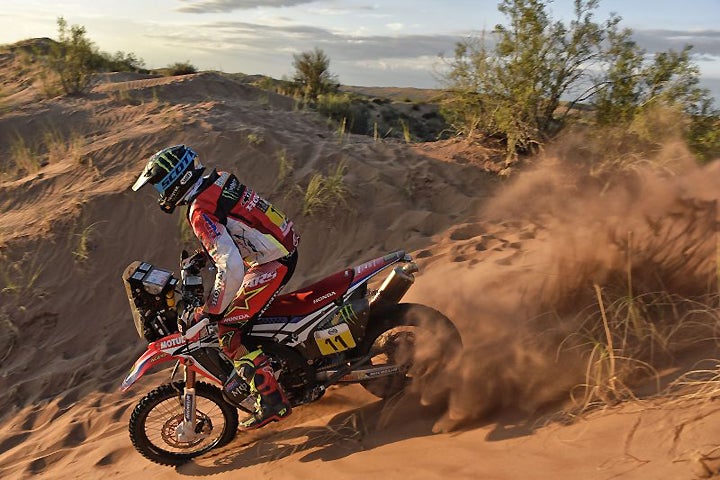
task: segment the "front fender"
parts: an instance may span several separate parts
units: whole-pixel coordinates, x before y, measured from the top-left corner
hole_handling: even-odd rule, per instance
[[[137,359],[130,371],[121,384],[120,389],[123,392],[127,390],[150,369],[156,365],[173,360],[174,358],[170,355],[160,350],[157,343],[154,342],[149,344],[146,352]]]

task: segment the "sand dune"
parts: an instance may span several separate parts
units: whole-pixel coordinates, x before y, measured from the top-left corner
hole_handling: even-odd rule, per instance
[[[6,77],[3,84],[18,91],[6,100],[11,106],[0,118],[0,153],[7,159],[19,136],[32,140],[48,161],[35,172],[11,172],[0,177],[0,253],[7,276],[0,312],[16,329],[3,329],[0,384],[3,427],[0,431],[0,475],[4,478],[174,478],[199,476],[277,478],[449,478],[633,478],[674,479],[710,476],[717,471],[717,408],[704,399],[674,403],[652,397],[593,411],[570,422],[556,413],[569,407],[570,391],[583,381],[585,364],[571,353],[558,354],[558,331],[536,320],[549,304],[562,305],[568,317],[574,302],[586,301],[586,280],[602,281],[622,269],[617,236],[633,230],[644,251],[664,254],[653,266],[673,265],[675,276],[694,287],[715,273],[714,209],[720,172],[715,165],[700,169],[678,160],[675,177],[646,176],[640,185],[617,184],[599,203],[593,186],[578,189],[562,151],[532,161],[534,167],[516,165],[510,180],[496,173],[507,168],[491,151],[450,142],[408,145],[352,135],[339,138],[335,128],[315,114],[294,110],[292,100],[237,83],[214,72],[180,77],[146,78],[123,75],[104,75],[86,98],[43,99],[37,88]],[[159,212],[151,193],[126,191],[151,153],[176,142],[191,144],[209,165],[232,170],[294,217],[302,235],[300,263],[289,289],[395,249],[404,248],[415,255],[422,270],[407,297],[441,310],[456,322],[468,347],[460,364],[401,397],[382,402],[359,387],[333,388],[320,402],[298,409],[289,420],[251,435],[240,436],[229,445],[176,469],[151,464],[134,451],[126,431],[132,405],[146,392],[166,379],[167,371],[148,376],[126,394],[116,391],[124,374],[144,347],[134,331],[119,275],[128,263],[141,259],[174,268],[183,245],[178,219]],[[305,186],[315,172],[331,173],[342,160],[347,164],[348,202],[313,216],[303,216],[297,185]],[[449,404],[426,404],[435,390],[450,388]],[[73,147],[53,156],[50,133]],[[280,178],[280,159],[293,166],[289,178]],[[711,347],[687,362],[713,357]],[[677,361],[668,372],[691,367]]]

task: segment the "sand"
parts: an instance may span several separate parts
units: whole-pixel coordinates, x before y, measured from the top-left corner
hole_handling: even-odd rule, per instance
[[[633,230],[649,252],[656,234],[682,225],[682,238],[694,246],[694,261],[687,260],[675,273],[701,281],[713,267],[714,237],[704,235],[716,220],[709,206],[716,196],[720,170],[713,164],[701,169],[678,160],[674,177],[647,176],[643,184],[620,189],[597,205],[593,188],[580,188],[571,179],[560,151],[553,162],[530,159],[508,166],[498,152],[451,141],[410,145],[339,133],[317,114],[295,110],[293,100],[234,82],[215,72],[181,77],[101,76],[87,97],[43,99],[41,88],[7,75],[1,78],[6,95],[0,121],[0,153],[7,159],[19,136],[33,140],[32,147],[41,152],[53,149],[52,135],[72,146],[59,153],[45,152],[47,163],[30,172],[9,172],[0,177],[0,255],[5,273],[0,311],[4,327],[0,355],[0,476],[5,479],[140,478],[172,479],[181,477],[304,479],[326,478],[441,479],[678,479],[708,477],[717,472],[719,408],[706,398],[679,401],[650,394],[571,417],[570,391],[583,381],[584,364],[577,357],[556,354],[554,337],[543,343],[529,340],[547,337],[534,318],[549,304],[571,305],[569,292],[584,288],[589,277],[600,283],[623,265],[613,247],[618,231]],[[465,357],[444,375],[395,398],[382,402],[358,386],[332,388],[321,401],[297,409],[288,420],[250,435],[239,435],[231,444],[177,468],[154,465],[133,450],[126,428],[134,404],[148,391],[167,379],[167,370],[148,375],[128,392],[118,392],[120,381],[144,347],[134,330],[120,277],[127,263],[142,259],[174,269],[184,244],[179,216],[162,214],[149,190],[134,194],[127,190],[151,153],[178,142],[193,146],[207,165],[233,171],[294,218],[302,235],[299,266],[288,290],[396,249],[406,249],[416,257],[421,273],[406,299],[440,309],[458,325],[466,346]],[[316,172],[331,174],[342,160],[346,166],[347,198],[313,216],[301,215],[302,188]],[[669,363],[664,380],[716,355],[713,345]],[[435,389],[450,388],[449,402],[429,403]],[[669,155],[685,159],[688,153],[675,149]],[[651,235],[647,218],[659,220]],[[284,179],[280,165],[292,165]]]

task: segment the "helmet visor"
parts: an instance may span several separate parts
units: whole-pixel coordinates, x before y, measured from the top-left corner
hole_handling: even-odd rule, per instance
[[[151,159],[144,168],[142,172],[135,182],[132,187],[132,191],[137,191],[141,188],[152,179],[153,175],[153,171],[154,161],[155,160]]]

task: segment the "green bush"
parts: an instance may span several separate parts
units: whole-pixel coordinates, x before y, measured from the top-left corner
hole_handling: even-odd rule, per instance
[[[293,67],[295,68],[294,81],[298,92],[307,99],[312,100],[316,99],[319,95],[325,93],[336,92],[339,86],[336,76],[329,72],[329,68],[330,60],[324,52],[320,48],[316,48],[312,51],[308,51],[293,55]]]
[[[185,75],[197,73],[197,68],[188,61],[183,62],[177,62],[168,66],[168,75],[172,76]]]
[[[18,49],[28,51],[32,54],[33,62],[37,59],[44,68],[37,74],[43,85],[43,89],[47,95],[53,95],[61,92],[71,96],[84,93],[89,87],[94,73],[100,72],[119,71],[148,72],[144,67],[144,62],[132,53],[117,52],[113,55],[99,51],[87,37],[85,27],[78,25],[69,26],[63,17],[58,17],[57,22],[59,35],[57,41],[49,39],[42,39],[33,42],[33,46],[18,45]]]
[[[365,135],[369,133],[370,123],[369,112],[366,102],[353,98],[353,96],[347,93],[327,93],[318,95],[317,100],[313,105],[318,112],[338,122],[345,122],[349,132]]]
[[[628,123],[643,110],[657,104],[680,107],[700,120],[697,112],[710,94],[698,87],[699,69],[690,62],[690,46],[679,52],[662,52],[650,57],[632,41],[632,30],[619,28],[621,18],[613,14],[600,24],[593,19],[600,0],[576,0],[573,20],[568,24],[553,20],[543,0],[502,0],[497,7],[509,20],[508,26],[497,25],[494,32],[495,43],[491,51],[482,37],[469,39],[458,44],[445,77],[448,93],[443,106],[443,114],[457,132],[470,138],[474,136],[497,137],[505,139],[508,156],[534,149],[563,128],[567,114],[576,103],[587,101],[594,107],[596,122],[600,124]],[[704,120],[697,124],[693,136],[701,146],[714,143],[712,132],[703,126],[712,120]],[[571,92],[583,90],[581,94],[562,111],[560,99]],[[718,114],[711,112],[708,118]]]
[[[51,44],[48,55],[49,66],[59,77],[62,89],[67,95],[80,94],[87,89],[91,80],[91,75],[96,70],[95,59],[95,48],[90,40],[85,36],[86,32],[84,26],[74,25],[68,28],[68,24],[63,17],[58,17],[57,22],[59,33],[59,42]]]

